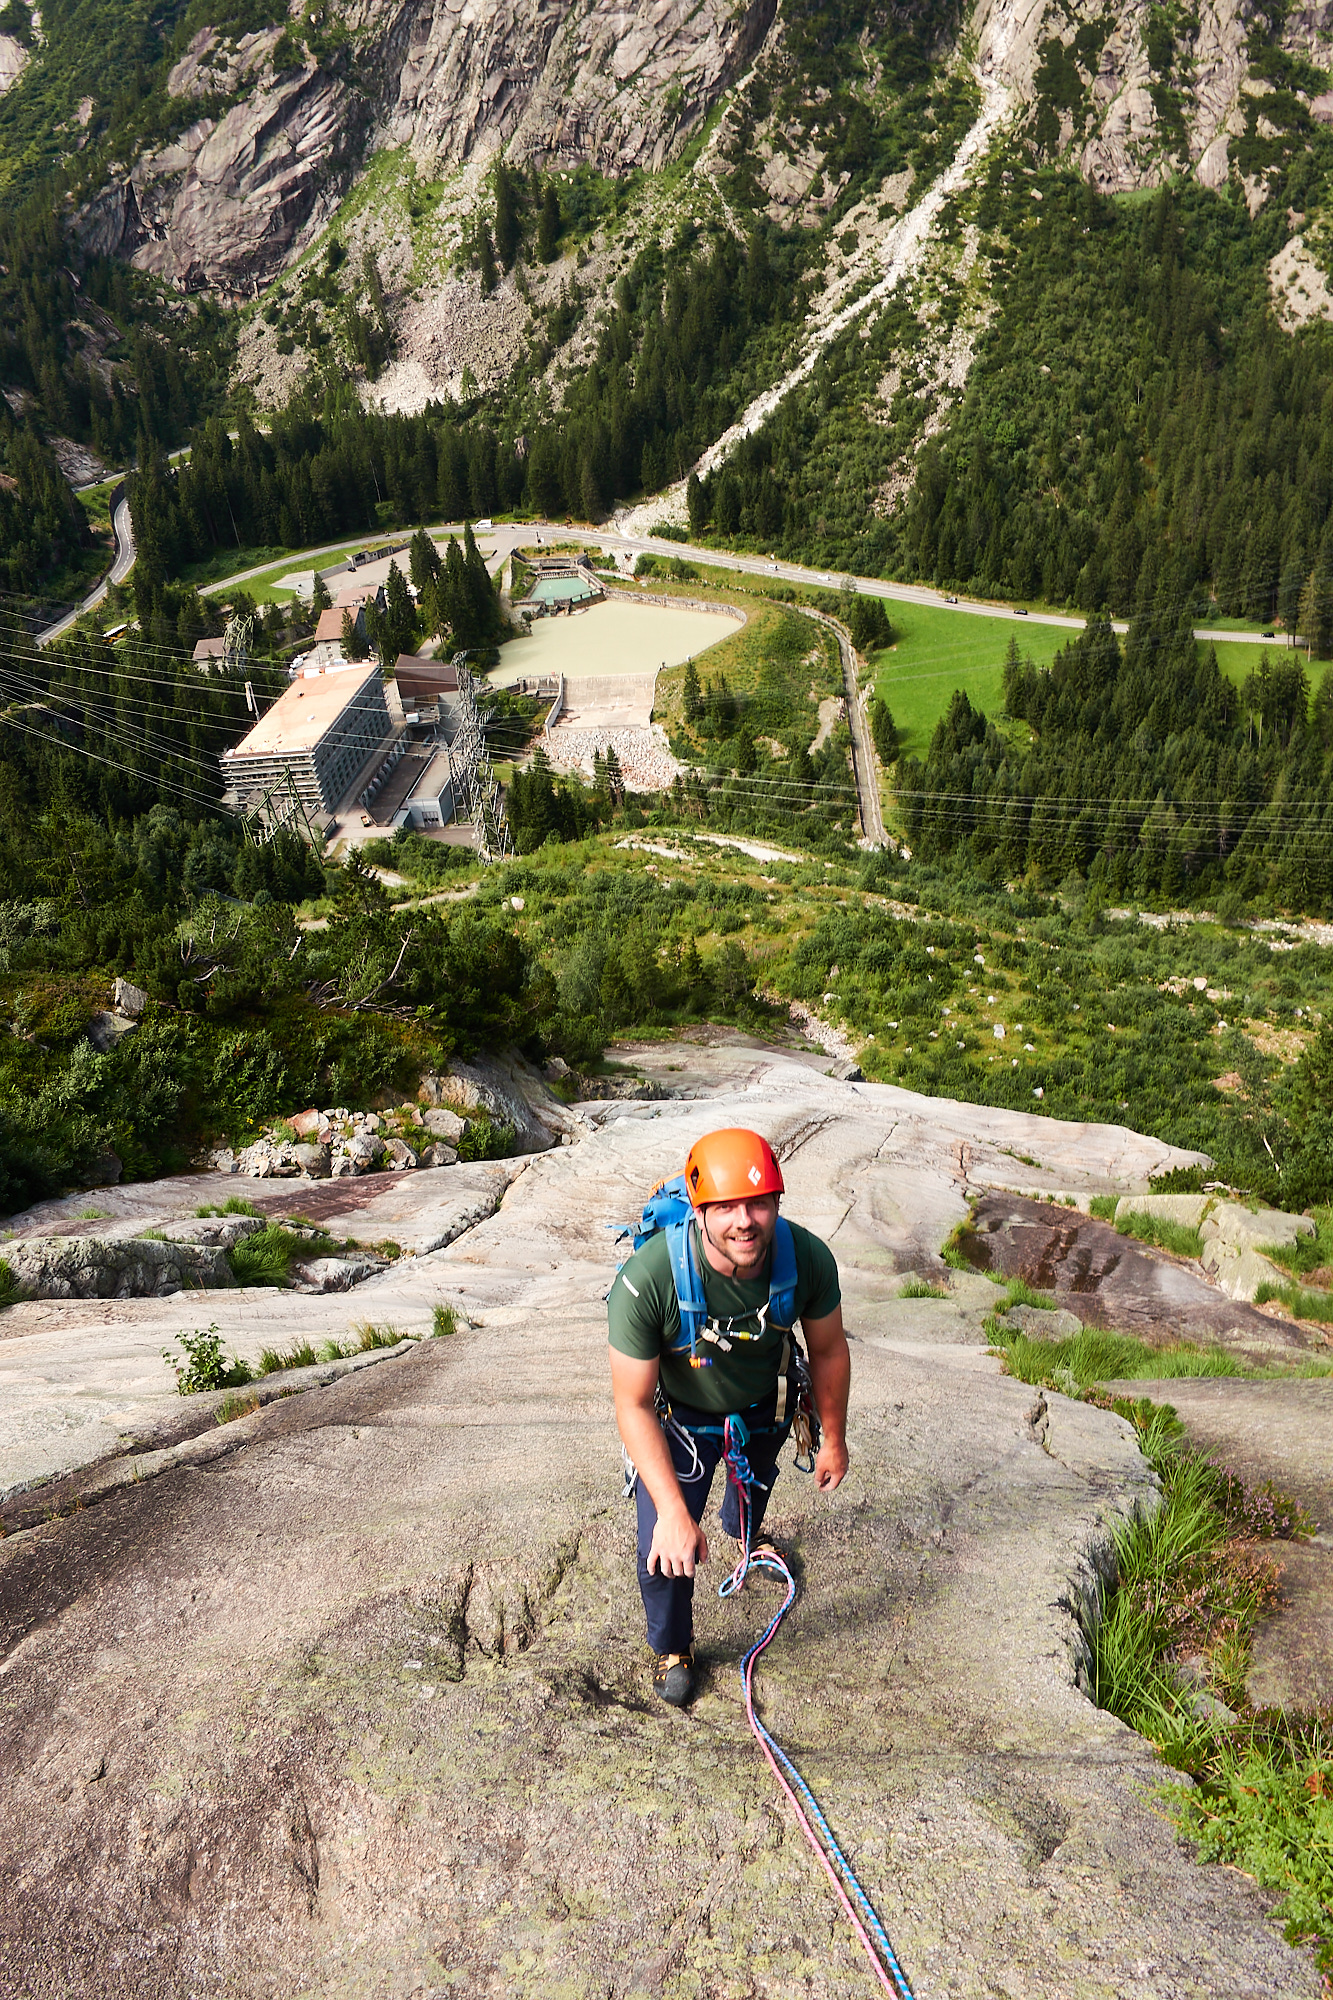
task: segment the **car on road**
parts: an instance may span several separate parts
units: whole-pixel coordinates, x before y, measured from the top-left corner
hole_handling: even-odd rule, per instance
[[[1015,615],[1024,616],[1028,616],[1027,608],[1019,606],[1014,608]]]
[[[959,600],[956,594],[951,594],[946,597],[946,602],[950,604],[957,604]]]

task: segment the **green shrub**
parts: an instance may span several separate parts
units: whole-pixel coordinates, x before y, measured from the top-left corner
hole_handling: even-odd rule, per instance
[[[184,1396],[212,1391],[222,1388],[242,1387],[253,1379],[251,1371],[242,1360],[224,1356],[221,1337],[217,1326],[215,1322],[205,1331],[181,1332],[175,1341],[185,1357],[179,1361],[169,1349],[162,1349],[162,1357],[175,1373],[178,1393]]]
[[[259,1396],[253,1393],[228,1395],[215,1411],[215,1422],[220,1426],[257,1412],[261,1405]]]
[[[1026,1306],[1044,1311],[1056,1309],[1056,1302],[1049,1296],[1034,1288],[1020,1276],[1006,1280],[996,1274],[987,1274],[1005,1286],[1005,1299],[995,1310],[1003,1314],[1014,1306]]]
[[[1203,1347],[1183,1342],[1156,1349],[1132,1337],[1088,1326],[1067,1340],[1037,1340],[1008,1327],[1002,1319],[992,1316],[984,1325],[1009,1374],[1035,1386],[1053,1386],[1067,1394],[1076,1394],[1108,1381],[1237,1376],[1249,1379],[1320,1378],[1333,1374],[1333,1362],[1311,1359],[1256,1370],[1220,1346]]]
[[[515,1129],[511,1124],[493,1122],[485,1113],[469,1114],[467,1129],[457,1143],[457,1150],[460,1161],[474,1161],[511,1157],[515,1138]]]
[[[1173,1168],[1151,1178],[1150,1184],[1154,1193],[1201,1193],[1204,1189],[1204,1169],[1198,1166]]]

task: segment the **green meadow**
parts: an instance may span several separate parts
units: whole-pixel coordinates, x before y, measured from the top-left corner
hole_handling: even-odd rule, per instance
[[[904,754],[925,755],[933,729],[956,688],[964,690],[972,704],[993,718],[1000,714],[1003,698],[1003,661],[1012,635],[1023,655],[1047,666],[1074,635],[1070,628],[1043,624],[1017,615],[985,617],[955,609],[892,601],[885,604],[896,635],[895,644],[873,655],[876,693],[887,702],[901,734]],[[1264,649],[1243,640],[1215,642],[1219,666],[1238,686],[1258,666]],[[1281,634],[1266,649],[1276,659],[1287,649]],[[1312,687],[1317,686],[1324,670],[1317,661],[1308,666]]]

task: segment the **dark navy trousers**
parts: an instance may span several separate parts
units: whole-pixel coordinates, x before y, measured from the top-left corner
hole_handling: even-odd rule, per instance
[[[694,1578],[650,1573],[645,1566],[657,1520],[656,1508],[641,1477],[634,1488],[638,1522],[637,1553],[638,1580],[646,1614],[649,1643],[656,1654],[687,1653],[692,1645]],[[688,1444],[667,1427],[664,1431],[687,1507],[696,1523],[701,1519],[725,1445],[720,1432],[723,1416],[673,1403],[672,1412],[678,1423],[691,1432],[698,1465]],[[771,1430],[776,1406],[776,1391],[764,1401],[740,1413],[751,1435],[745,1454],[757,1481],[750,1489],[750,1541],[757,1539],[771,1489],[777,1476],[777,1456],[790,1431],[789,1423],[780,1432]],[[721,1511],[723,1532],[739,1539],[741,1527],[735,1486],[723,1468],[727,1484]],[[697,1434],[695,1426],[704,1426],[711,1434]]]

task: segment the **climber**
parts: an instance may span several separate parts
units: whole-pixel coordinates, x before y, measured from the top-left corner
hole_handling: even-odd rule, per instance
[[[826,1243],[777,1212],[785,1183],[769,1144],[755,1132],[734,1129],[709,1133],[691,1148],[684,1177],[654,1193],[635,1238],[635,1253],[620,1270],[608,1295],[610,1362],[616,1415],[638,1510],[638,1574],[654,1661],[652,1687],[671,1706],[684,1706],[694,1694],[693,1599],[695,1567],[708,1559],[708,1545],[700,1521],[723,1446],[724,1419],[743,1419],[752,1471],[750,1545],[754,1549],[784,1441],[794,1424],[821,1438],[812,1460],[817,1486],[826,1493],[840,1485],[848,1466],[845,1432],[850,1370],[836,1263]],[[722,1509],[723,1531],[739,1538],[741,1527],[735,1487],[729,1479]],[[809,1348],[808,1370],[792,1330],[798,1318]]]

